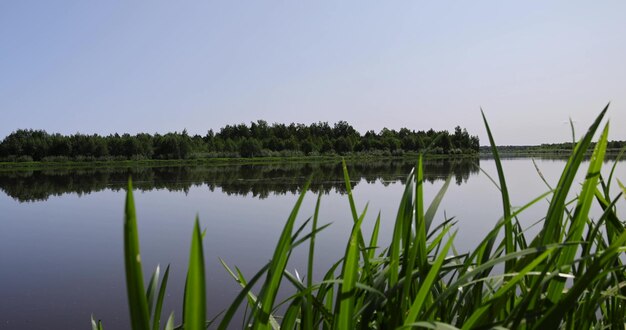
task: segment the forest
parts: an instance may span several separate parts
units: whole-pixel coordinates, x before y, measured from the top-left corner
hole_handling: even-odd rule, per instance
[[[278,123],[270,124],[263,120],[259,120],[250,124],[227,125],[216,132],[210,130],[204,135],[189,135],[187,131],[151,135],[146,133],[101,136],[97,134],[90,135],[78,133],[71,135],[51,134],[43,130],[20,129],[5,137],[0,144],[0,162],[33,161],[164,159],[220,158],[261,157],[277,157],[362,154],[387,155],[399,156],[405,153],[426,152],[436,154],[468,154],[477,153],[479,149],[479,140],[477,136],[471,136],[466,130],[456,125],[454,132],[429,130],[425,131],[417,131],[404,128],[397,130],[384,128],[378,133],[372,130],[362,134],[345,121],[339,121],[332,126],[325,122],[314,123],[309,125],[292,123],[287,125]]]

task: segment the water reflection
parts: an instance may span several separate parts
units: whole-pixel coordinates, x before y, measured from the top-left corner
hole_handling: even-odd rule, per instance
[[[229,195],[250,195],[262,199],[274,194],[298,193],[308,178],[312,177],[310,190],[316,193],[345,192],[341,164],[337,162],[316,162],[314,163],[290,163],[263,165],[182,166],[168,167],[98,168],[0,172],[0,190],[19,202],[45,201],[51,196],[59,196],[70,193],[81,195],[108,189],[115,191],[125,188],[127,177],[132,175],[135,189],[142,191],[157,189],[188,192],[191,187],[206,185],[212,190],[219,189]],[[370,184],[378,180],[385,185],[399,181],[404,183],[405,177],[415,165],[415,161],[399,160],[381,160],[347,163],[353,186],[363,179]],[[451,174],[458,185],[467,181],[470,175],[478,172],[479,159],[450,159],[426,160],[424,166],[424,179],[431,183],[437,180],[444,180]]]

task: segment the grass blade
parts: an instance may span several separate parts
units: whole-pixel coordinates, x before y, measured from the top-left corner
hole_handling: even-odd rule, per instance
[[[292,329],[296,329],[296,324],[298,317],[300,313],[301,303],[301,298],[299,297],[294,299],[288,308],[284,316],[283,321],[281,324],[280,329],[290,330]]]
[[[93,315],[91,315],[91,322],[92,330],[103,330],[103,326],[100,320],[99,320],[96,322],[93,317]]]
[[[200,330],[204,329],[206,317],[206,295],[205,272],[201,232],[198,218],[196,218],[191,244],[189,264],[185,292],[184,328],[187,330]]]
[[[400,306],[405,311],[411,303],[410,291],[413,285],[413,272],[417,263],[418,269],[423,270],[427,269],[426,233],[424,217],[423,196],[423,179],[422,156],[420,155],[418,161],[415,179],[415,201],[413,205],[415,218],[415,237],[405,249],[405,267],[403,270],[404,280]],[[421,272],[422,281],[426,275],[425,271]]]
[[[584,230],[584,226],[587,222],[591,204],[595,195],[596,188],[606,149],[609,125],[607,124],[604,129],[600,139],[596,146],[590,162],[586,178],[581,192],[579,196],[573,220],[570,225],[567,237],[567,242],[575,242],[580,241]],[[557,262],[556,267],[570,265],[574,259],[578,250],[578,245],[569,245],[564,248],[561,253]],[[552,281],[548,290],[548,298],[553,302],[557,302],[561,297],[565,283],[564,281]]]
[[[156,294],[157,287],[160,274],[160,267],[158,264],[157,266],[151,277],[146,293],[146,297],[148,304],[148,310],[151,314],[154,306],[154,301]]]
[[[430,229],[433,220],[439,206],[448,188],[452,178],[452,176],[448,176],[444,184],[440,189],[433,199],[426,212],[424,215],[425,227],[425,232],[428,233]]]
[[[128,302],[130,311],[131,325],[134,330],[148,330],[150,327],[150,319],[147,301],[146,302],[139,245],[136,215],[133,195],[132,190],[132,181],[129,177],[126,199],[124,225],[124,250],[126,278]]]
[[[244,276],[240,270],[236,266],[236,275],[224,261],[220,258],[219,260],[222,265],[235,281],[244,289],[246,288],[248,284]],[[257,308],[258,303],[258,299],[252,291],[247,291],[248,303],[251,308]],[[270,324],[274,329],[279,328],[279,325],[274,316],[270,314],[269,319]],[[269,266],[269,262],[266,266],[267,267]]]
[[[585,156],[585,153],[591,143],[592,139],[604,116],[607,110],[609,105],[607,105],[592,124],[585,135],[577,144],[564,169],[548,209],[545,222],[539,238],[540,242],[536,243],[540,245],[546,245],[551,243],[560,241],[562,223],[565,210],[566,201],[568,193],[575,178],[576,173]]]
[[[153,330],[157,330],[160,329],[161,316],[162,308],[166,290],[168,280],[169,276],[170,264],[166,268],[163,278],[161,281],[161,286],[160,286],[157,298],[156,303],[155,309],[153,317]]]
[[[389,286],[394,287],[398,282],[400,271],[400,258],[403,245],[403,241],[409,241],[409,238],[407,234],[410,234],[410,226],[406,224],[406,218],[411,219],[412,216],[411,211],[413,207],[406,206],[412,203],[412,193],[411,184],[414,179],[414,172],[412,171],[407,178],[407,184],[403,192],[394,225],[393,234],[388,253],[389,275]]]
[[[230,322],[240,306],[243,300],[247,298],[250,293],[252,288],[256,283],[268,269],[271,263],[268,263],[256,273],[239,293],[233,301],[227,310],[222,320],[218,326],[218,330],[224,330],[229,329]],[[231,270],[231,274],[235,275],[234,274]]]
[[[624,153],[625,151],[626,153],[626,147],[625,147],[621,149],[619,153],[616,157],[609,173],[608,180],[606,181],[605,192],[605,196],[608,200],[609,199],[611,198],[609,196],[611,183],[613,182],[613,178],[615,170]]]
[[[317,199],[313,218],[312,227],[312,234],[310,239],[308,260],[307,275],[307,288],[311,289],[313,285],[314,252],[315,250],[315,235],[317,228],[318,219],[321,200],[321,192]],[[305,309],[303,317],[303,329],[313,329],[313,298],[312,292],[309,291],[306,297],[306,302]]]
[[[508,254],[513,252],[515,248],[515,245],[513,237],[513,227],[511,221],[511,217],[510,200],[503,169],[496,144],[484,113],[481,108],[481,113],[488,136],[498,175],[502,200],[503,212],[503,219],[506,221],[504,225],[505,245],[505,253]],[[505,265],[505,272],[509,272],[513,268],[514,260],[510,260]]]
[[[370,238],[369,247],[369,258],[372,259],[375,257],[376,250],[378,242],[378,239],[380,227],[380,212],[379,212]]]
[[[365,209],[353,227],[349,242],[346,250],[342,272],[342,281],[340,293],[338,297],[338,304],[339,308],[338,313],[336,316],[337,322],[337,329],[353,329],[353,315],[355,304],[355,294],[354,290],[357,279],[359,256],[359,249],[358,238],[360,231],[361,233],[360,227],[367,211],[367,204]]]
[[[355,223],[358,221],[358,216],[354,200],[349,176],[345,159],[342,159],[342,167],[349,203],[352,216]],[[364,268],[369,270],[369,261],[364,239],[360,230],[358,234],[358,239],[359,245],[363,255]]]
[[[168,318],[164,329],[167,330],[174,330],[175,326],[174,325],[174,312],[172,312]]]
[[[572,144],[575,145],[576,143],[576,137],[575,130],[572,118],[570,116],[569,120],[572,136]]]

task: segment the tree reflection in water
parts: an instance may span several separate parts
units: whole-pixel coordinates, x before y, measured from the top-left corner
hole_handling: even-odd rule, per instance
[[[191,187],[207,185],[211,190],[218,189],[229,195],[250,195],[262,199],[274,194],[298,193],[308,178],[312,178],[310,189],[313,193],[346,192],[340,162],[313,162],[311,163],[290,163],[255,165],[176,166],[170,167],[95,168],[87,169],[65,169],[0,172],[0,189],[9,196],[20,202],[46,201],[50,196],[58,196],[70,193],[81,195],[108,189],[115,191],[122,190],[126,187],[128,177],[132,175],[134,188],[141,191],[157,189],[188,192]],[[378,180],[385,185],[395,182],[403,182],[416,162],[405,160],[379,160],[347,163],[353,186],[363,180],[371,184]],[[451,174],[458,185],[467,181],[471,174],[478,173],[479,160],[475,158],[463,158],[461,159],[448,159],[426,160],[424,164],[424,180],[432,183],[437,180],[444,180]]]

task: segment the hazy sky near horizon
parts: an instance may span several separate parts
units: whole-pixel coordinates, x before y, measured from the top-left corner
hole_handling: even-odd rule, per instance
[[[204,135],[208,129],[263,119],[271,123],[305,123],[346,120],[360,131],[407,127],[415,130],[452,129],[458,124],[481,138],[481,144],[487,143],[479,107],[485,111],[498,144],[532,144],[571,140],[568,118],[574,120],[579,136],[610,100],[611,139],[626,140],[626,1],[276,1],[24,1],[0,1],[0,138],[19,128],[44,129],[49,132],[97,134],[183,131]]]

